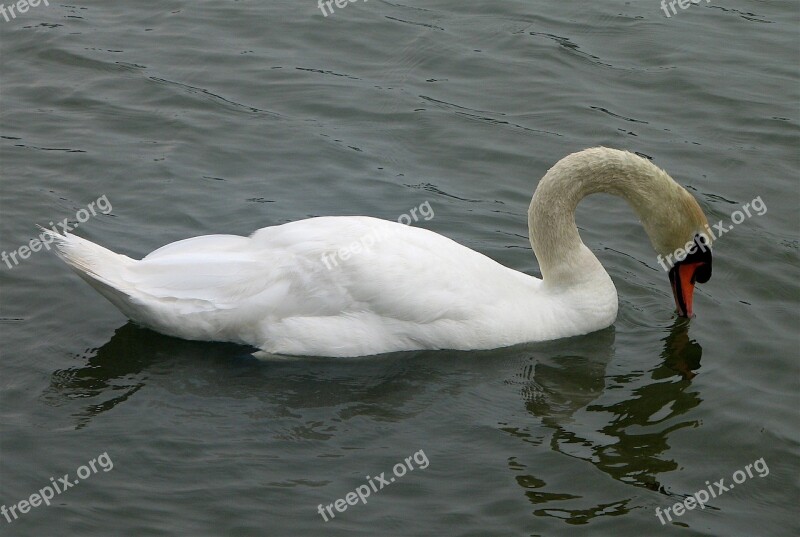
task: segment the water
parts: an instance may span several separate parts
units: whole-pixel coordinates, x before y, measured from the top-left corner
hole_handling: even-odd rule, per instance
[[[354,2],[324,17],[314,1],[157,1],[38,4],[1,26],[2,188],[0,250],[14,252],[38,233],[34,225],[70,219],[104,195],[113,208],[80,222],[78,234],[134,257],[175,240],[207,233],[239,233],[317,215],[362,214],[393,219],[428,201],[436,217],[415,223],[445,234],[519,271],[538,272],[527,238],[525,212],[536,182],[553,163],[572,151],[601,144],[646,154],[693,192],[713,223],[760,196],[768,210],[738,224],[715,243],[714,277],[697,292],[695,320],[675,321],[669,284],[634,216],[622,200],[602,195],[585,200],[577,214],[582,236],[610,272],[620,294],[619,320],[607,330],[575,339],[482,352],[421,352],[351,360],[257,361],[243,347],[174,340],[134,326],[48,252],[37,252],[10,269],[2,264],[0,500],[7,508],[97,458],[83,481],[10,522],[0,518],[3,535],[436,535],[459,536],[512,535],[797,535],[798,465],[798,88],[798,6],[790,2],[704,2],[666,17],[657,0],[586,2]],[[330,504],[421,450],[430,465],[416,468],[326,523],[316,509]],[[754,474],[733,489],[662,526],[655,514],[733,474],[762,458],[770,474]],[[114,468],[100,468],[104,452]]]

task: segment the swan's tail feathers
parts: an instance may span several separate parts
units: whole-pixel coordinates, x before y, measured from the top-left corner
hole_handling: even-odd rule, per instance
[[[61,234],[40,226],[41,230],[51,236],[56,247],[56,253],[72,270],[126,314],[130,311],[132,297],[130,286],[125,277],[127,271],[136,261],[126,256],[111,251],[92,242],[72,234],[65,233]]]

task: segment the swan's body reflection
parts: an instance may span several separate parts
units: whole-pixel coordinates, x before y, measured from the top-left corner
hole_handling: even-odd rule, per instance
[[[105,346],[87,351],[84,365],[55,372],[45,397],[50,403],[71,409],[79,428],[88,425],[96,416],[114,409],[152,382],[172,393],[238,399],[256,398],[259,415],[273,422],[292,423],[279,434],[296,439],[324,441],[337,433],[337,424],[359,414],[387,424],[408,419],[434,401],[459,397],[477,386],[504,378],[509,388],[521,393],[527,414],[508,408],[509,422],[500,421],[497,428],[525,443],[507,465],[539,516],[553,516],[578,524],[594,517],[622,514],[629,510],[629,499],[575,508],[560,505],[577,498],[574,487],[558,490],[551,475],[538,470],[544,449],[600,471],[620,483],[664,492],[657,476],[676,469],[679,464],[669,457],[668,436],[675,430],[695,425],[693,420],[675,421],[702,401],[691,389],[692,370],[699,367],[702,348],[688,337],[688,323],[678,320],[663,340],[662,363],[650,370],[608,376],[607,368],[615,352],[615,333],[612,328],[579,338],[475,353],[418,352],[363,359],[310,359],[264,362],[251,357],[247,348],[234,345],[191,342],[171,338],[128,324],[119,329]],[[309,423],[304,417],[308,408],[328,417],[325,422]]]
[[[382,419],[400,419],[402,401],[413,398],[425,379],[430,378],[430,371],[416,363],[414,357],[425,352],[398,353],[377,359],[277,358],[273,361],[258,360],[250,354],[254,349],[233,344],[193,342],[162,335],[129,322],[115,332],[114,336],[100,348],[87,350],[80,358],[88,360],[85,365],[53,372],[50,386],[44,396],[50,404],[62,406],[70,404],[79,406],[74,412],[78,428],[85,426],[97,415],[111,410],[150,383],[174,393],[189,393],[203,397],[256,398],[271,406],[272,415],[292,415],[292,409],[331,407],[344,404],[367,405],[369,400],[378,396],[396,401],[396,408],[389,405],[371,408]]]

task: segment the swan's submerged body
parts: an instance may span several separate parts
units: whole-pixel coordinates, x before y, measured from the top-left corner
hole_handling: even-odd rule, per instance
[[[563,223],[558,217],[565,210],[552,204],[565,202],[568,213],[586,193],[586,187],[571,191],[557,180],[546,183],[555,168],[545,177],[530,207],[529,222],[549,229],[532,229],[532,243],[540,260],[544,281],[508,268],[483,255],[431,231],[368,217],[319,217],[261,229],[249,237],[226,235],[201,236],[166,245],[138,261],[112,252],[74,235],[58,236],[59,253],[74,270],[135,322],[163,333],[188,339],[237,342],[255,346],[269,353],[297,355],[356,356],[417,349],[487,349],[531,341],[541,341],[588,333],[611,325],[617,316],[617,295],[612,281],[592,253],[580,242],[571,212]],[[629,154],[611,150],[616,157]]]

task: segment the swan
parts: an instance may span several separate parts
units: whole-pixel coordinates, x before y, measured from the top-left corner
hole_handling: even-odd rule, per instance
[[[582,242],[573,217],[578,203],[587,195],[603,192],[623,197],[637,213],[657,254],[679,258],[668,271],[678,316],[693,317],[693,287],[711,276],[711,244],[707,219],[694,197],[657,166],[630,152],[596,146],[567,156],[551,167],[536,188],[528,212],[529,239],[541,270],[541,279],[513,270],[436,232],[370,217],[356,216],[317,217],[259,229],[249,236],[213,235],[195,237],[168,244],[136,261],[72,234],[52,232],[58,255],[80,276],[134,322],[164,334],[192,340],[236,342],[259,348],[258,355],[305,355],[347,357],[423,349],[479,350],[581,335],[605,328],[614,323],[619,305],[615,285],[596,257]],[[692,243],[701,246],[680,257],[673,254]]]

